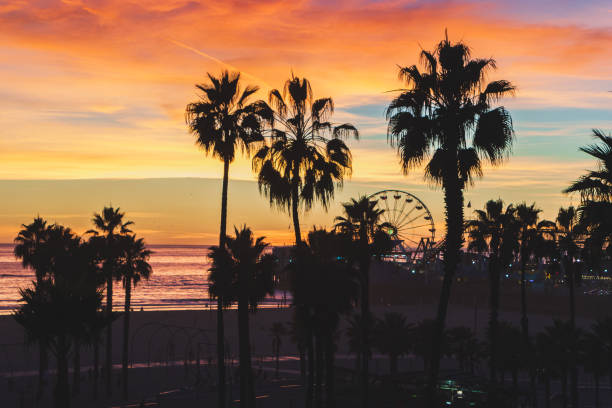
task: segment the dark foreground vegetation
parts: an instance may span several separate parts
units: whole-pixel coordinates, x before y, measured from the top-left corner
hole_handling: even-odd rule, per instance
[[[251,101],[258,87],[241,87],[240,74],[225,72],[197,86],[201,98],[186,107],[186,122],[199,147],[223,162],[219,244],[211,249],[210,294],[216,301],[216,404],[221,408],[235,403],[227,395],[234,385],[228,379],[224,310],[237,305],[239,341],[239,406],[259,407],[252,356],[250,315],[274,288],[281,272],[290,278],[292,322],[270,327],[278,375],[282,340],[288,336],[297,347],[303,387],[301,406],[311,407],[406,405],[429,407],[452,406],[511,407],[537,405],[541,389],[545,407],[551,406],[551,384],[561,383],[561,406],[580,407],[579,376],[591,375],[595,382],[595,406],[599,406],[600,379],[612,375],[612,319],[603,318],[584,331],[576,328],[576,293],[582,274],[601,271],[608,262],[612,224],[612,137],[594,130],[597,144],[580,149],[600,162],[598,168],[583,175],[565,191],[581,195],[579,207],[561,208],[555,220],[543,220],[535,203],[507,204],[497,198],[466,216],[463,193],[481,177],[486,164],[499,165],[509,156],[514,138],[511,114],[497,102],[516,91],[508,80],[487,80],[496,65],[494,60],[473,58],[467,45],[445,38],[431,51],[421,51],[419,64],[400,68],[399,77],[407,87],[399,92],[387,108],[388,140],[397,151],[403,173],[423,168],[425,179],[443,189],[446,233],[434,263],[442,263],[441,283],[435,319],[424,320],[392,311],[374,316],[371,309],[371,267],[397,246],[374,201],[360,196],[345,204],[332,229],[315,227],[303,237],[299,217],[317,202],[327,208],[352,170],[352,156],[345,140],[359,136],[355,125],[332,123],[334,104],[331,98],[315,99],[309,80],[292,74],[281,89],[270,91],[268,101]],[[15,253],[36,275],[33,286],[22,290],[23,305],[14,315],[40,349],[40,391],[49,356],[57,359],[57,379],[54,393],[55,407],[70,407],[69,359],[78,374],[80,347],[94,348],[95,397],[98,392],[99,346],[105,337],[105,394],[111,395],[112,324],[119,315],[112,310],[112,282],[121,280],[125,289],[124,326],[121,387],[123,400],[128,400],[130,295],[134,285],[151,274],[145,243],[133,235],[119,210],[109,207],[93,218],[95,228],[83,239],[69,229],[37,218],[17,235]],[[281,265],[269,252],[264,237],[256,237],[247,226],[234,229],[234,235],[226,234],[229,168],[238,151],[251,156],[261,192],[274,207],[291,215],[296,241],[288,265]],[[467,327],[447,327],[447,315],[460,264],[474,254],[482,258],[486,269],[489,318],[486,336],[480,337]],[[534,265],[542,265],[569,289],[563,317],[537,333],[529,329],[533,302],[529,297],[529,269]],[[520,321],[511,323],[499,318],[502,281],[512,263],[518,276]],[[338,336],[344,330],[355,360],[354,368],[340,367],[337,360]],[[398,369],[398,361],[406,354],[419,356],[423,368],[409,372]],[[388,374],[374,373],[370,364],[374,352],[388,356]],[[441,369],[442,358],[456,359],[459,369],[454,374]],[[79,374],[72,380],[72,393],[80,393]],[[107,302],[102,306],[104,289]]]

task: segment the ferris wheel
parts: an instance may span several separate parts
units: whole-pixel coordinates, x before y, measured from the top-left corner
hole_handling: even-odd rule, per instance
[[[419,198],[412,194],[401,190],[384,190],[373,194],[368,197],[371,201],[377,201],[376,209],[383,210],[380,218],[386,232],[396,243],[395,251],[406,252],[414,251],[424,246],[430,246],[435,244],[435,227],[432,215],[428,208]]]

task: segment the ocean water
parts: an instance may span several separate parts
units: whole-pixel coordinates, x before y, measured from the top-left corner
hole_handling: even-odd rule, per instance
[[[215,301],[209,299],[207,278],[210,263],[207,257],[208,247],[201,246],[149,245],[150,249],[154,252],[149,260],[153,270],[152,275],[148,281],[141,281],[132,292],[132,306],[134,310],[165,310],[204,309],[216,305]],[[9,314],[20,305],[19,288],[30,287],[35,278],[32,270],[22,268],[20,261],[13,256],[13,244],[0,244],[0,314]],[[115,283],[113,293],[113,305],[116,310],[123,310],[124,293],[121,283]],[[280,292],[264,301],[261,307],[276,307],[284,295]]]

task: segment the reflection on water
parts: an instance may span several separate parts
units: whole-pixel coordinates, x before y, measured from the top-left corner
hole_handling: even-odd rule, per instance
[[[142,307],[146,310],[156,310],[201,309],[208,306],[214,307],[215,302],[209,300],[207,279],[209,263],[206,246],[177,246],[151,245],[150,247],[154,252],[150,259],[150,263],[153,269],[153,273],[149,281],[141,281],[132,293],[132,304],[134,309],[138,310]],[[19,261],[13,256],[13,244],[0,244],[0,314],[8,314],[19,305],[19,289],[29,286],[34,278],[34,272],[28,269],[23,269]],[[124,293],[120,282],[114,285],[114,295],[113,304],[118,308],[122,307]],[[266,300],[263,307],[275,307],[284,294],[278,292],[275,297]]]

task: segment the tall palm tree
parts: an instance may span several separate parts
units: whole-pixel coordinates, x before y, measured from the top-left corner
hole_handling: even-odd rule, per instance
[[[278,379],[279,371],[279,363],[280,351],[282,343],[282,339],[287,333],[285,326],[282,322],[274,322],[270,330],[270,334],[272,337],[272,345],[273,351],[275,355],[275,375]]]
[[[433,338],[432,366],[429,374],[428,405],[433,406],[439,366],[441,342],[453,278],[461,253],[464,220],[463,205],[463,189],[482,173],[482,161],[488,161],[495,165],[500,163],[509,153],[514,133],[510,114],[502,107],[493,108],[493,104],[503,97],[514,92],[515,88],[509,81],[501,80],[485,83],[486,76],[496,65],[494,59],[471,59],[470,47],[460,42],[452,44],[447,37],[432,52],[422,51],[420,56],[426,70],[422,71],[415,65],[400,68],[399,77],[407,83],[408,88],[392,101],[387,110],[389,141],[397,147],[403,172],[420,167],[423,162],[428,160],[425,170],[425,178],[443,187],[447,233],[443,250],[444,260],[444,278],[436,320],[437,324]]]
[[[576,192],[580,194],[581,201],[578,211],[580,218],[578,228],[585,234],[584,247],[585,252],[588,256],[587,261],[598,268],[604,249],[608,256],[612,253],[612,245],[608,245],[612,242],[612,134],[606,134],[601,130],[593,129],[593,136],[598,143],[582,147],[579,149],[593,158],[597,159],[597,169],[588,171],[569,186],[564,192],[569,193]]]
[[[134,223],[131,221],[124,222],[125,213],[121,212],[119,207],[115,208],[111,206],[104,207],[101,213],[95,213],[92,221],[95,228],[86,232],[94,235],[97,245],[101,248],[103,260],[103,272],[106,279],[106,316],[108,321],[112,321],[112,315],[113,283],[117,275],[117,262],[120,250],[120,237],[132,232],[128,227]],[[106,390],[109,397],[112,393],[112,324],[108,323],[106,334],[106,368],[105,372],[106,376]]]
[[[253,157],[253,168],[258,174],[259,189],[270,199],[270,204],[290,212],[293,221],[296,246],[302,243],[299,219],[300,208],[308,212],[314,201],[319,201],[325,209],[334,195],[335,185],[341,188],[344,177],[350,175],[352,168],[352,157],[349,149],[342,139],[352,136],[358,139],[358,130],[351,124],[334,125],[329,120],[335,109],[332,98],[323,98],[314,100],[310,82],[306,79],[292,75],[286,82],[282,92],[275,88],[269,94],[269,101],[274,109],[275,129],[271,132],[270,144],[262,146]]]
[[[272,121],[271,111],[265,102],[261,101],[249,102],[251,96],[258,91],[258,87],[249,85],[241,90],[240,83],[240,73],[223,71],[218,78],[208,73],[209,83],[197,84],[196,88],[202,92],[199,101],[187,104],[185,116],[190,132],[196,137],[196,144],[207,154],[219,159],[223,162],[223,173],[219,243],[219,248],[224,246],[226,233],[229,166],[234,160],[237,148],[248,154],[254,144],[263,140],[262,132],[265,121]],[[225,384],[223,300],[220,296],[217,300],[217,359],[219,386],[218,407],[225,407]]]
[[[359,267],[361,290],[360,304],[361,308],[362,320],[370,319],[370,307],[369,274],[372,256],[381,251],[390,250],[392,246],[389,235],[381,232],[383,226],[380,221],[383,210],[376,208],[377,201],[371,200],[366,196],[362,196],[357,199],[352,198],[350,202],[342,203],[344,215],[335,217],[335,227],[354,242],[351,258],[355,259]],[[369,349],[370,345],[369,332],[369,324],[362,325],[363,332],[361,365],[362,382],[361,386],[362,396],[362,403],[365,408],[368,404],[369,376]]]
[[[129,331],[132,287],[136,287],[139,282],[143,279],[148,280],[152,272],[152,268],[148,261],[152,252],[146,248],[146,244],[142,238],[138,238],[134,235],[127,235],[120,238],[121,256],[120,254],[118,276],[122,283],[125,290],[123,340],[122,369],[122,373],[123,399],[128,400],[128,369]]]
[[[390,368],[390,373],[394,378],[397,374],[397,363],[398,357],[409,352],[410,338],[411,337],[412,325],[407,322],[405,316],[400,313],[394,312],[387,312],[382,319],[378,319],[376,323],[375,330],[374,345],[380,352],[389,356]]]
[[[21,259],[23,268],[31,268],[35,274],[37,284],[40,284],[48,271],[48,266],[44,259],[45,255],[41,249],[41,244],[45,241],[48,229],[47,221],[38,216],[28,225],[22,223],[22,228],[15,239],[14,254],[16,258]],[[38,380],[37,399],[41,399],[44,389],[44,376],[46,371],[48,358],[44,344],[39,344],[39,367]]]
[[[240,230],[235,228],[235,237],[226,237],[225,247],[211,247],[210,253],[215,271],[231,274],[230,298],[238,302],[239,355],[240,363],[240,407],[255,408],[254,386],[251,365],[251,350],[249,322],[249,311],[255,311],[258,305],[266,295],[273,293],[276,261],[272,255],[263,253],[268,246],[263,237],[254,238],[251,230],[244,225]]]
[[[494,385],[496,381],[497,367],[498,323],[500,288],[500,275],[511,258],[515,248],[515,228],[516,224],[514,216],[515,211],[512,205],[504,208],[503,200],[489,200],[485,205],[485,210],[474,210],[476,217],[466,223],[469,241],[468,249],[483,254],[488,254],[488,265],[490,285],[490,312],[489,325],[490,365],[490,380]]]

